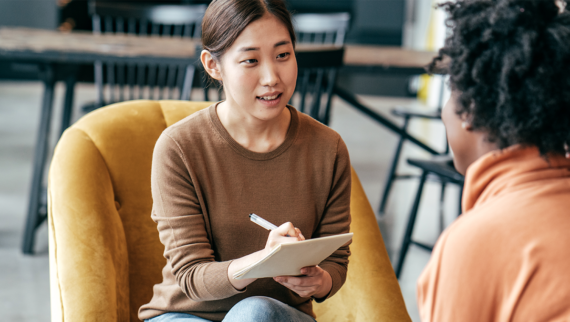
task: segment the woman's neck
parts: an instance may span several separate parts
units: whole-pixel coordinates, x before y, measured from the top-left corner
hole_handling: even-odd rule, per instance
[[[255,117],[247,113],[243,113],[240,109],[231,106],[225,101],[218,104],[216,111],[219,119],[223,126],[234,140],[247,149],[254,152],[263,153],[272,151],[281,145],[285,140],[291,120],[291,114],[288,108],[284,108],[279,116],[269,120],[263,120]]]

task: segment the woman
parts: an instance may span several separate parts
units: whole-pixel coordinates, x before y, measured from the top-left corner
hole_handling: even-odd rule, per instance
[[[570,15],[561,2],[552,0],[459,0],[440,5],[449,13],[448,23],[453,31],[430,68],[433,72],[441,60],[447,65],[452,94],[442,113],[457,170],[466,175],[463,199],[463,215],[440,236],[429,263],[418,281],[418,300],[422,321],[570,321],[570,162]]]
[[[318,266],[303,268],[301,277],[277,277],[273,279],[234,279],[233,274],[261,258],[277,244],[349,232],[350,219],[349,209],[351,183],[349,158],[345,144],[337,133],[287,105],[294,91],[297,74],[297,67],[294,50],[295,36],[289,14],[281,0],[215,0],[208,7],[202,25],[203,52],[200,59],[207,73],[222,84],[226,99],[192,115],[165,130],[155,146],[152,169],[153,219],[157,224],[161,241],[165,246],[166,265],[163,270],[163,282],[155,286],[153,299],[139,309],[139,318],[150,321],[314,321],[311,300],[322,301],[336,293],[345,281],[349,254],[348,245],[343,246]],[[270,233],[249,221],[249,213],[255,213],[267,220],[281,226]]]

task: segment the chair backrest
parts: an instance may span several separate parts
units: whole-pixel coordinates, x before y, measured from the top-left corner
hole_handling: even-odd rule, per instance
[[[305,62],[297,53],[299,65],[299,71],[295,97],[291,101],[298,109],[314,117],[314,118],[327,125],[330,120],[330,114],[332,95],[332,91],[335,84],[339,69],[342,63],[336,65],[336,59],[330,59],[325,53],[321,58],[315,57],[315,59]],[[340,46],[344,44],[345,36],[349,26],[350,18],[350,14],[346,12],[339,13],[311,13],[295,14],[292,18],[297,37],[298,44],[314,44]],[[308,98],[312,102],[307,102]]]
[[[153,294],[153,285],[162,282],[162,269],[166,263],[156,227],[150,216],[152,205],[150,182],[151,161],[155,142],[166,127],[211,104],[203,102],[175,101],[132,101],[112,105],[92,112],[67,129],[57,145],[50,169],[48,188],[49,207],[48,212],[50,247],[50,273],[52,321],[138,321],[137,313],[140,306],[149,302]],[[315,311],[319,317],[319,322],[346,321],[410,321],[373,212],[355,173],[353,172],[351,207],[352,220],[351,229],[354,235],[346,284],[335,296],[321,304],[315,304]]]
[[[339,46],[344,44],[346,34],[348,30],[350,21],[350,14],[346,12],[339,13],[306,13],[293,15],[293,22],[295,30],[297,34],[299,43],[312,43],[333,44]]]
[[[136,35],[146,35],[169,36],[188,37],[199,38],[201,35],[201,22],[205,12],[207,5],[203,4],[189,5],[148,5],[142,4],[90,1],[90,13],[92,17],[93,27],[93,33],[126,33]]]
[[[331,46],[318,51],[314,49],[305,52],[300,44],[296,52],[298,67],[298,74],[295,92],[290,102],[294,106],[299,110],[311,116],[324,124],[328,125],[330,120],[331,105],[334,86],[335,85],[339,69],[343,63],[344,48]]]
[[[105,104],[134,99],[189,99],[195,69],[194,65],[166,65],[158,60],[153,63],[138,63],[134,61],[127,64],[110,61],[97,61],[95,65],[94,76],[98,94],[96,103],[99,107]],[[155,36],[162,37],[199,38],[201,34],[201,24],[207,5],[203,4],[189,5],[152,5],[95,1],[90,1],[89,7],[95,34],[103,33],[126,34],[137,36]]]

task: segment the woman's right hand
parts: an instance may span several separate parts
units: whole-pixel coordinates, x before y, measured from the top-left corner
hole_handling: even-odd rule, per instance
[[[266,251],[270,251],[277,245],[284,243],[306,240],[299,229],[293,226],[292,222],[286,222],[280,226],[276,229],[272,230],[269,235],[265,248]]]

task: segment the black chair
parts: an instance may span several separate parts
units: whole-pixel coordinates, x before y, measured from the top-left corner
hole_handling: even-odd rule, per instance
[[[418,176],[397,173],[397,169],[401,154],[403,145],[406,139],[402,136],[400,136],[391,164],[388,175],[384,188],[379,208],[379,214],[384,214],[387,203],[393,184],[395,180],[414,178]],[[439,109],[428,111],[423,111],[415,109],[411,109],[402,107],[396,107],[390,111],[394,115],[403,118],[404,121],[402,126],[402,130],[407,132],[410,120],[413,118],[417,118],[431,120],[441,120],[441,110]],[[446,141],[446,150],[441,154],[447,154],[449,151]]]
[[[292,19],[299,43],[310,43],[329,44],[339,46],[344,46],[345,36],[349,28],[350,18],[350,14],[346,12],[342,12],[338,13],[306,13],[293,15]]]
[[[300,111],[309,115],[327,126],[330,119],[330,107],[334,88],[338,72],[343,63],[344,47],[337,47],[318,51],[303,51],[300,47],[296,52],[297,60],[299,71],[295,93],[291,99],[290,103]]]
[[[433,246],[412,240],[412,236],[425,183],[429,176],[435,176],[441,183],[440,208],[440,230],[443,230],[443,225],[442,206],[445,187],[449,184],[454,184],[460,186],[460,197],[463,192],[464,177],[459,173],[455,169],[452,158],[448,156],[437,157],[432,160],[410,159],[407,160],[410,165],[420,168],[422,171],[418,188],[408,220],[395,271],[397,278],[399,278],[404,264],[407,253],[411,244],[413,244],[427,251],[432,251]],[[461,198],[460,198],[459,207],[459,215],[461,212]]]
[[[189,100],[195,71],[195,64],[179,65],[164,65],[159,61],[147,63],[129,64],[97,61],[94,67],[94,76],[97,89],[97,101],[94,108],[125,100],[140,99],[174,99]],[[207,5],[203,4],[191,5],[154,5],[91,1],[90,6],[94,33],[123,33],[135,36],[181,37],[194,38],[201,38],[201,24]]]
[[[195,68],[193,64],[165,65],[158,60],[150,62],[143,59],[134,59],[125,64],[124,59],[110,59],[104,62],[100,61],[95,63],[95,81],[97,88],[97,101],[82,108],[88,111],[118,101],[144,98],[155,99],[189,99]],[[90,8],[93,20],[94,33],[104,33],[108,32],[138,35],[153,35],[165,37],[199,37],[201,33],[201,20],[208,5],[138,5],[122,3],[91,1]],[[43,183],[43,175],[35,175],[30,195],[30,204],[25,224],[22,249],[24,254],[33,254],[36,230],[47,218],[47,193]],[[66,78],[67,88],[61,128],[61,133],[70,125],[73,96],[73,90],[69,90],[75,83],[75,72],[70,72],[70,78]],[[43,163],[37,163],[34,174],[43,174]],[[47,151],[35,153],[44,156]],[[56,75],[56,79],[62,78]]]
[[[338,57],[333,51],[325,52],[322,57],[313,57],[308,60],[300,62],[296,90],[291,102],[301,111],[310,115],[324,124],[328,125],[330,121],[330,112],[334,86],[338,75],[338,71],[342,64],[342,57]],[[335,46],[342,46],[349,27],[350,14],[344,12],[328,14],[320,13],[293,14],[293,23],[300,44],[319,44]],[[296,52],[298,61],[300,53]]]

